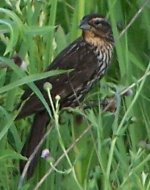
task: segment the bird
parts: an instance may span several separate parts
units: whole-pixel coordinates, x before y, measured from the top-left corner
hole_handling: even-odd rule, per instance
[[[105,75],[107,69],[111,62],[114,46],[114,40],[111,26],[108,20],[103,16],[97,13],[93,13],[85,16],[81,19],[79,27],[81,30],[81,36],[79,37],[58,54],[52,62],[46,69],[46,71],[55,70],[71,70],[71,72],[60,74],[56,76],[49,77],[42,79],[36,81],[35,84],[40,91],[43,95],[46,101],[49,102],[47,92],[43,89],[44,83],[49,82],[52,86],[51,92],[52,100],[55,101],[55,98],[58,94],[60,97],[60,109],[68,107],[78,107],[83,100],[85,96],[96,83],[98,81]],[[22,119],[33,114],[34,114],[34,118],[30,133],[25,143],[21,152],[22,155],[28,158],[33,152],[35,148],[43,137],[46,131],[46,126],[50,121],[50,117],[47,112],[44,106],[39,99],[31,89],[27,88],[23,94],[21,98],[21,102],[26,101],[22,106],[20,113],[18,114],[17,119]],[[39,150],[31,162],[27,172],[27,178],[31,178],[33,174],[40,156],[40,152]],[[20,162],[20,169],[21,174],[25,166],[26,162],[22,160]],[[48,103],[50,107],[52,106]]]

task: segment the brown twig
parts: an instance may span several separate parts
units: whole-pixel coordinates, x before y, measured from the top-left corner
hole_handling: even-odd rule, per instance
[[[113,96],[105,98],[101,103],[100,102],[103,112],[104,112],[108,111],[113,112],[116,110],[116,99],[115,95]],[[127,95],[129,91],[130,91],[136,86],[144,80],[145,80],[146,77],[150,76],[150,71],[146,72],[145,72],[143,76],[140,78],[134,83],[133,83],[129,86],[118,93],[119,96],[126,96],[126,93]]]
[[[137,80],[137,82],[133,83],[129,86],[120,92],[119,94],[122,96],[128,92],[128,91],[132,89],[136,86],[141,82],[144,80],[146,80],[144,79],[148,76],[150,76],[150,71],[146,73],[142,76],[142,77]]]
[[[132,18],[125,28],[123,29],[118,38],[117,41],[121,38],[124,34],[134,22],[138,17],[145,7],[149,0],[146,0],[140,8]]]

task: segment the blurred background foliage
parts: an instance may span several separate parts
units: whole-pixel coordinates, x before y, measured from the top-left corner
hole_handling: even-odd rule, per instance
[[[17,189],[19,184],[20,176],[18,169],[18,165],[19,161],[22,157],[19,153],[27,136],[27,132],[32,122],[32,117],[20,121],[14,122],[17,107],[23,90],[22,85],[25,84],[24,89],[35,80],[39,79],[41,73],[60,51],[81,34],[81,32],[78,27],[81,19],[84,15],[96,12],[106,16],[110,20],[115,38],[115,50],[112,65],[108,71],[106,76],[89,94],[84,103],[95,100],[99,102],[103,97],[115,95],[117,109],[115,113],[103,112],[99,106],[85,110],[81,108],[73,109],[69,109],[69,112],[64,112],[60,114],[61,136],[63,140],[63,144],[66,148],[71,146],[74,141],[88,128],[90,129],[73,148],[68,154],[71,166],[65,158],[55,167],[63,172],[69,168],[74,168],[74,172],[62,174],[53,169],[49,176],[40,187],[39,183],[40,178],[45,174],[49,167],[49,163],[42,158],[35,174],[34,178],[27,182],[21,184],[21,189],[33,189],[39,185],[39,189],[64,190],[74,189],[95,190],[102,189],[106,190],[113,189],[127,189],[150,190],[150,184],[150,102],[149,98],[150,90],[149,86],[150,48],[150,1],[146,0],[118,1],[116,0],[51,0],[2,0],[0,3],[0,143],[0,189]],[[50,148],[51,155],[55,161],[63,154],[62,147],[56,130],[54,128],[47,141],[45,146]],[[12,58],[17,53],[27,65],[27,70],[25,73],[13,63]],[[133,83],[135,87],[128,91],[129,96],[121,97],[120,91]],[[143,76],[142,80],[139,83],[139,79]],[[127,27],[130,22],[130,28]],[[51,125],[55,125],[53,121]]]

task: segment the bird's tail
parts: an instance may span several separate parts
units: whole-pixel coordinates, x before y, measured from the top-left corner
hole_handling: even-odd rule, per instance
[[[39,112],[35,115],[34,119],[29,136],[25,143],[21,152],[22,155],[28,158],[29,158],[34,151],[37,146],[43,137],[46,131],[46,127],[49,121],[49,117],[47,113],[45,112]],[[27,172],[27,178],[30,178],[32,176],[36,166],[41,153],[41,147],[36,153],[34,156],[34,158],[32,159]],[[21,160],[20,163],[20,172],[22,173],[26,163],[26,161]]]

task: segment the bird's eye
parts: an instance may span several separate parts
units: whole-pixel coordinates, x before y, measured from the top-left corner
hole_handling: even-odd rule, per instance
[[[101,25],[101,21],[99,20],[95,20],[94,23],[96,25]]]

